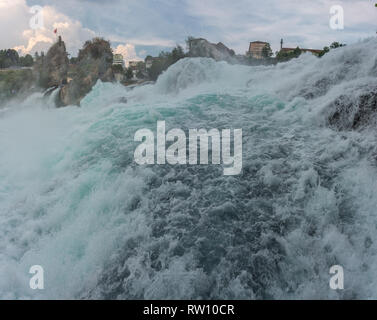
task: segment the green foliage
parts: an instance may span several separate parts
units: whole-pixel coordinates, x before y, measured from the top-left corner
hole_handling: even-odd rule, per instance
[[[89,54],[92,58],[97,59],[101,58],[101,57],[104,53],[108,53],[112,55],[112,51],[111,47],[110,42],[105,40],[102,38],[97,37],[87,41],[84,44],[83,48],[79,52],[78,59],[79,61],[84,59]],[[111,62],[112,64],[112,61],[108,61]]]
[[[330,49],[335,49],[337,48],[347,46],[344,44],[342,44],[338,42],[334,42],[330,45]]]
[[[326,46],[325,46],[322,51],[318,56],[321,57],[330,51],[330,48]]]
[[[122,74],[124,73],[124,69],[122,65],[118,64],[114,65],[112,65],[112,69],[114,73],[118,73]]]
[[[130,80],[133,78],[133,72],[132,68],[127,68],[126,73],[126,75],[125,73],[127,79]]]
[[[327,46],[323,48],[323,50],[319,55],[319,57],[322,57],[323,56],[331,50],[346,46],[346,44],[343,44],[338,42],[334,42],[329,46],[331,47],[327,47]]]
[[[33,66],[34,61],[31,55],[29,54],[25,55],[27,56],[21,57],[20,56],[19,63],[22,67],[29,67]]]
[[[19,64],[19,56],[17,52],[13,49],[8,49],[4,50],[0,50],[0,68],[8,68],[12,66],[18,66]]]
[[[184,51],[182,47],[178,45],[172,51],[170,56],[169,54],[169,58],[172,65],[181,59],[185,57],[185,55]]]
[[[293,50],[293,55],[294,53],[295,57],[299,57],[301,55],[302,51],[299,47],[296,47],[294,51]]]
[[[285,62],[290,60],[294,58],[298,58],[301,54],[302,52],[300,48],[298,46],[297,48],[291,51],[282,51],[278,52],[276,58],[278,62]]]
[[[29,54],[23,57],[20,57],[16,50],[12,49],[8,49],[4,50],[0,50],[0,69],[2,69],[12,67],[29,67],[33,66],[34,62],[33,57]]]
[[[159,57],[154,59],[151,67],[149,70],[149,75],[152,80],[157,80],[158,76],[164,71],[166,70],[172,65],[181,59],[185,58],[186,56],[182,47],[178,45],[170,52],[166,52],[162,51],[159,55]]]
[[[295,50],[291,51],[281,51],[276,54],[276,58],[277,62],[283,62],[288,61],[294,58],[296,58],[300,56],[302,52],[298,46]],[[337,42],[333,42],[330,46],[330,47],[327,46],[323,48],[323,49],[320,53],[316,54],[319,58],[323,56],[331,50],[346,46],[346,44],[344,44]]]
[[[154,59],[151,67],[148,72],[150,78],[155,81],[161,73],[165,70],[164,68],[164,64],[162,58],[159,57]]]
[[[272,50],[269,43],[268,45],[267,43],[267,45],[263,47],[262,52],[263,59],[264,58],[270,58],[273,54]]]

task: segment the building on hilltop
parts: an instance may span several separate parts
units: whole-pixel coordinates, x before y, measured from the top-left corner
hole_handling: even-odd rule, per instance
[[[310,52],[311,53],[315,55],[320,55],[323,51],[324,50],[312,49],[303,49],[298,47],[297,48],[284,48],[283,46],[284,42],[282,38],[281,41],[281,46],[280,51],[284,53],[291,53],[293,52],[298,48],[299,48],[302,53]]]
[[[142,75],[144,78],[146,71],[146,63],[143,61],[138,60],[136,61],[129,61],[129,63],[128,68],[132,70],[134,78],[140,78]]]
[[[257,41],[253,41],[255,42],[250,42],[249,49],[246,53],[246,56],[256,59],[261,59],[265,58],[263,51],[266,47],[268,49],[266,50],[271,50],[270,48],[270,44],[267,42]]]
[[[129,61],[129,63],[128,67],[132,69],[139,69],[143,67],[144,62],[142,61],[137,60],[135,61]]]
[[[305,49],[299,48],[303,53],[309,52],[315,55],[318,55],[322,53],[323,51],[324,50],[312,49]],[[289,53],[294,52],[297,48],[282,48],[281,51],[284,52]]]
[[[113,65],[121,65],[122,67],[123,69],[125,65],[123,57],[121,54],[115,54],[113,57]]]

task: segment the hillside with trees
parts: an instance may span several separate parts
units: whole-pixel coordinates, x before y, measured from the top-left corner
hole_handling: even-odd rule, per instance
[[[7,49],[3,50],[0,50],[0,69],[3,69],[13,67],[29,67],[33,66],[33,57],[29,54],[20,57],[17,51],[13,49]]]
[[[185,58],[186,56],[182,47],[178,45],[170,52],[166,52],[164,51],[160,52],[159,56],[153,59],[153,62],[151,67],[148,72],[149,76],[153,81],[157,80],[158,76],[164,71],[166,70],[172,65],[181,59]]]

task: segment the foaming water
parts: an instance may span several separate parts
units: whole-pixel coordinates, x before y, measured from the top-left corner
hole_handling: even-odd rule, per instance
[[[66,298],[175,299],[353,298],[377,298],[375,267],[377,246],[375,212],[377,206],[376,133],[372,127],[360,131],[336,131],[327,126],[332,102],[345,93],[357,96],[377,86],[377,42],[371,38],[359,46],[352,46],[332,51],[320,60],[308,54],[288,63],[265,67],[233,66],[208,59],[185,59],[172,66],[155,84],[130,89],[114,84],[98,83],[82,102],[81,107],[53,108],[54,93],[47,99],[36,93],[18,105],[9,105],[0,115],[0,297],[12,299]],[[243,170],[241,175],[225,177],[220,166],[137,166],[132,159],[136,145],[133,141],[134,132],[143,127],[155,130],[156,120],[166,120],[167,130],[174,128],[243,128]],[[347,290],[335,292],[329,289],[329,268],[337,263],[344,266]],[[29,267],[40,264],[45,270],[45,291],[34,291],[29,288]]]

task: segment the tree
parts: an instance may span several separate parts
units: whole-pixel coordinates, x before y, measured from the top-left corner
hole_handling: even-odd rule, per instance
[[[151,79],[155,81],[156,81],[159,76],[164,70],[162,59],[163,58],[159,57],[153,60],[152,65],[148,71],[148,74]]]
[[[273,53],[271,49],[270,44],[267,44],[263,47],[262,52],[262,57],[266,59],[271,57],[273,54]]]
[[[12,66],[18,66],[19,64],[19,56],[16,50],[12,49],[9,49],[5,50],[0,50],[0,68],[8,68]]]
[[[321,57],[328,53],[331,50],[346,46],[346,44],[343,44],[338,42],[334,42],[329,46],[331,47],[326,46],[322,49],[324,50],[317,56]]]
[[[188,36],[186,40],[185,39],[186,44],[186,48],[189,52],[191,49],[191,43],[195,38],[192,36]]]
[[[31,55],[29,54],[28,54],[24,57],[20,57],[20,60],[19,61],[21,66],[26,67],[31,67],[33,65],[34,61]]]
[[[277,55],[276,58],[278,62],[285,62],[290,60],[294,58],[298,58],[301,55],[302,51],[298,46],[297,48],[291,51],[285,51],[281,50]]]
[[[344,44],[342,44],[338,42],[333,42],[330,46],[331,49],[335,49],[337,48],[347,46]]]
[[[114,64],[116,65],[112,65],[112,69],[114,73],[119,73],[123,74],[124,72],[123,66],[119,64]]]
[[[322,51],[318,56],[321,57],[330,51],[330,48],[326,46],[325,46]]]
[[[88,55],[88,52],[92,58],[97,59],[104,55],[104,53],[108,53],[112,55],[112,51],[110,42],[99,37],[97,37],[87,41],[84,44],[83,49],[79,50],[78,60],[80,61],[81,60]],[[112,64],[112,61],[108,61],[109,63],[111,62]]]
[[[184,49],[180,46],[178,45],[170,52],[161,51],[158,58],[153,59],[153,62],[151,67],[148,72],[151,79],[155,81],[163,71],[167,70],[170,66],[182,59],[186,57],[186,55],[183,50]]]
[[[133,72],[132,68],[127,68],[126,73],[126,77],[129,81],[130,80],[133,78]]]
[[[302,51],[299,47],[295,47],[297,48],[293,51],[295,57],[299,57],[301,55]]]
[[[182,47],[179,45],[177,45],[172,51],[171,56],[172,64],[173,64],[181,59],[185,57],[185,54]]]

